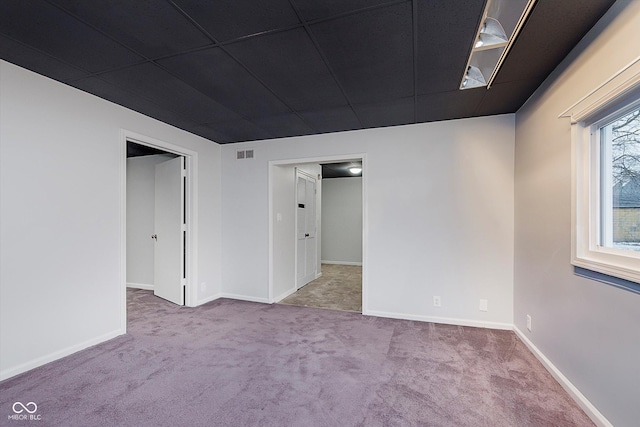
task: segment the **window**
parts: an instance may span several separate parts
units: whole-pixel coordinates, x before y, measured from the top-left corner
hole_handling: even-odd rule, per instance
[[[593,128],[591,138],[595,138],[600,157],[599,168],[599,207],[600,220],[599,245],[603,247],[629,251],[640,252],[640,107],[635,104],[632,108],[617,112],[611,117],[596,124]]]
[[[626,79],[619,85],[614,77],[571,108],[573,156],[573,214],[572,223],[573,231],[572,264],[578,267],[635,282],[640,284],[640,77],[637,73],[635,80]]]

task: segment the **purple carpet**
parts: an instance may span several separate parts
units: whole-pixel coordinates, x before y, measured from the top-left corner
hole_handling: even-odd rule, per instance
[[[474,426],[583,426],[594,425],[512,332],[369,317],[353,313],[280,305],[268,305],[223,299],[195,308],[178,307],[153,296],[150,291],[128,290],[128,334],[0,383],[0,425],[59,426]],[[9,419],[15,402],[35,402],[40,421]]]

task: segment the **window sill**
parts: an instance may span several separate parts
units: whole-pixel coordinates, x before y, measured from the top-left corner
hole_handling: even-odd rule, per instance
[[[583,278],[597,281],[603,283],[625,290],[638,294],[640,294],[640,284],[613,276],[574,265],[574,274]]]

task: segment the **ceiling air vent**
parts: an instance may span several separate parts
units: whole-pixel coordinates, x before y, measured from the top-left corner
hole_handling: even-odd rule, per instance
[[[254,157],[254,151],[255,150],[252,149],[248,150],[238,150],[236,153],[236,158],[237,160],[244,159],[253,159]]]

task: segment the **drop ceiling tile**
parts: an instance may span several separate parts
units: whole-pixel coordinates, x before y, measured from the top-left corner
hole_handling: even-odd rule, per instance
[[[615,2],[611,0],[594,0],[586,2],[582,0],[564,0],[559,2],[549,1],[538,1],[534,10],[514,43],[499,72],[496,76],[495,83],[505,83],[510,81],[525,80],[536,77],[544,80],[606,11]]]
[[[300,23],[294,10],[287,0],[242,0],[224,1],[174,0],[186,13],[218,41],[221,42],[274,29],[289,27]]]
[[[187,118],[181,116],[175,112],[132,93],[96,77],[89,77],[72,82],[70,85],[76,88],[97,96],[119,105],[172,125],[182,129],[187,130],[195,126],[195,123]]]
[[[328,108],[310,111],[300,112],[301,116],[319,133],[335,132],[339,131],[359,129],[363,127],[358,120],[357,116],[353,112],[350,107],[335,107],[331,108]]]
[[[252,122],[261,128],[266,130],[275,137],[284,137],[306,135],[314,133],[312,128],[302,119],[294,113],[281,113],[281,114],[255,118],[250,119]]]
[[[211,44],[211,40],[182,14],[168,2],[156,0],[112,0],[105,2],[78,0],[52,0],[57,4],[86,22],[105,32],[119,42],[150,58],[175,53],[194,48]]]
[[[419,28],[418,29],[418,60],[417,71],[418,94],[451,91],[458,89],[463,76],[468,58],[484,7],[484,0],[450,0],[446,1],[417,2]]]
[[[295,110],[303,110],[334,106],[347,105],[347,102],[335,80],[332,76],[314,45],[304,29],[295,29],[289,31],[251,38],[241,42],[231,44],[226,47],[230,53],[256,74],[265,84],[278,94],[285,103]]]
[[[470,117],[472,117],[477,107],[481,101],[486,90],[485,88],[476,88],[478,89],[458,90],[448,92],[436,93],[418,96],[418,122],[427,122]]]
[[[212,48],[158,61],[158,63],[189,84],[226,107],[245,117],[261,117],[290,111],[288,107],[276,98],[270,91],[220,48]]]
[[[206,123],[214,121],[232,120],[239,118],[238,115],[194,89],[187,84],[163,70],[149,63],[139,65],[103,74],[101,78],[123,89],[143,97],[155,103],[197,123]]]
[[[202,137],[210,140],[215,142],[219,144],[223,144],[227,143],[234,142],[232,138],[220,131],[220,130],[216,125],[210,124],[200,124],[191,128],[191,132]]]
[[[65,62],[92,72],[118,67],[139,62],[142,58],[95,30],[75,19],[49,3],[14,0],[4,0],[2,4],[2,13],[0,13],[0,32],[27,45],[44,52]]]
[[[0,57],[6,61],[40,74],[45,75],[53,79],[64,82],[83,77],[88,75],[88,73],[69,64],[67,64],[41,52],[17,42],[5,36],[0,35]]]
[[[410,2],[378,9],[312,25],[311,30],[317,39],[321,48],[352,102],[360,104],[412,96],[414,91],[413,84],[413,60],[412,15]]]
[[[414,114],[414,97],[400,99],[381,102],[370,104],[356,104],[354,107],[364,127],[374,127],[400,125],[414,123],[415,119]]]
[[[264,139],[269,139],[276,136],[270,133],[269,133],[264,129],[249,120],[242,119],[233,121],[207,124],[207,126],[215,131],[228,136],[229,142],[240,142]]]
[[[321,1],[315,0],[294,0],[293,2],[298,8],[303,18],[307,21],[328,18],[337,15],[391,2],[388,0],[325,0]]]

